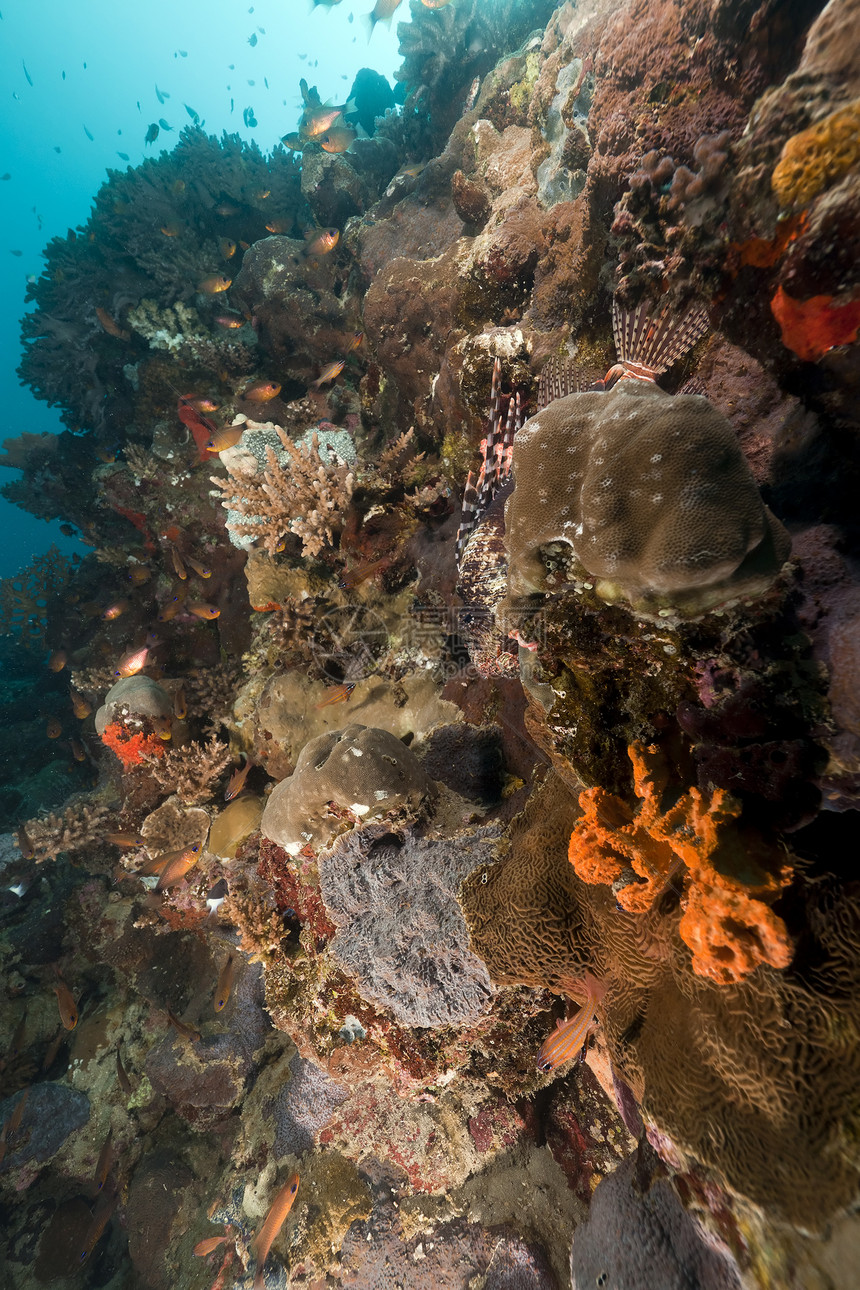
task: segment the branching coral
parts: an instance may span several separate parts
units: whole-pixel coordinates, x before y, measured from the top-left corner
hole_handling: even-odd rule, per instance
[[[98,802],[82,802],[69,805],[62,814],[51,813],[44,817],[27,821],[24,828],[33,848],[35,859],[40,862],[47,859],[56,860],[59,854],[79,850],[101,839],[113,813],[108,807]]]
[[[213,784],[223,773],[232,760],[229,747],[212,734],[206,744],[195,741],[179,748],[167,750],[155,755],[147,754],[144,758],[155,780],[165,793],[174,793],[185,803],[194,804],[211,800],[214,794]]]
[[[741,805],[719,788],[707,797],[694,787],[680,794],[670,781],[669,763],[657,747],[634,744],[628,749],[634,772],[634,793],[641,802],[635,814],[622,799],[597,787],[581,793],[579,803],[584,815],[571,832],[568,856],[579,877],[590,883],[612,884],[619,905],[629,912],[647,911],[670,885],[682,886],[682,865],[690,876],[679,933],[693,951],[693,970],[721,983],[741,980],[763,961],[781,969],[789,963],[793,949],[784,924],[757,896],[775,896],[790,878],[790,867],[758,838],[737,828]]]
[[[24,572],[0,581],[0,634],[15,634],[26,647],[44,648],[51,602],[68,584],[72,570],[68,561],[54,545],[43,555],[37,556]]]
[[[354,477],[350,470],[327,453],[325,459],[321,456],[317,432],[313,434],[309,445],[297,444],[278,426],[278,436],[289,457],[289,466],[282,465],[272,447],[266,449],[267,465],[261,475],[235,464],[230,467],[228,482],[214,476],[211,481],[219,486],[223,506],[238,516],[228,520],[228,529],[239,538],[261,542],[271,556],[283,549],[285,538],[291,533],[301,539],[303,556],[316,556],[327,546],[334,546],[342,527],[344,513],[353,491]]]

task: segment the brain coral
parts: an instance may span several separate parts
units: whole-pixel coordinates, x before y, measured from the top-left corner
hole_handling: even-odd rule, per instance
[[[718,985],[693,974],[690,949],[680,940],[678,899],[661,899],[648,912],[631,914],[617,908],[609,888],[582,884],[565,857],[564,838],[577,819],[575,796],[552,774],[511,827],[510,852],[486,873],[470,875],[460,896],[475,951],[485,959],[494,983],[560,986],[590,969],[607,987],[598,1015],[614,1069],[634,1092],[648,1127],[661,1131],[683,1157],[701,1162],[730,1188],[779,1218],[813,1231],[856,1200],[860,1186],[860,1154],[856,1148],[860,1097],[854,1072],[860,1053],[860,956],[855,935],[860,908],[856,886],[808,889],[806,958],[815,969],[759,967],[742,982]]]
[[[773,582],[790,550],[788,533],[763,503],[730,423],[700,395],[670,396],[654,385],[624,380],[607,393],[575,394],[555,401],[525,424],[514,442],[515,489],[506,506],[506,543],[510,562],[509,597],[513,600],[589,578],[605,601],[628,600],[639,613],[653,614],[663,608],[692,617],[734,597],[756,595]]]
[[[467,929],[456,896],[461,881],[471,872],[494,863],[500,830],[498,824],[468,831],[453,838],[420,838],[412,829],[394,832],[385,824],[360,826],[341,838],[320,857],[320,885],[326,908],[339,930],[329,948],[336,961],[354,979],[363,998],[390,1009],[400,1024],[417,1027],[459,1026],[474,1020],[488,1005],[494,992],[484,963],[469,949]]]
[[[436,790],[413,753],[394,735],[385,730],[354,723],[340,730],[329,731],[308,742],[300,754],[293,774],[273,788],[261,819],[261,833],[294,857],[306,844],[316,849],[327,844],[333,834],[343,827],[344,818],[369,820],[393,810],[415,809]],[[349,813],[346,817],[330,810],[330,804]]]

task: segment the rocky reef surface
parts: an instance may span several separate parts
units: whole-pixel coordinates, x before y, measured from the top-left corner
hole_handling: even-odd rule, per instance
[[[1,586],[5,761],[19,768],[1,791],[0,1280],[14,1287],[546,1290],[612,1285],[631,1290],[848,1290],[860,1246],[860,889],[855,875],[860,801],[859,283],[858,2],[460,0],[437,9],[414,0],[402,30],[401,108],[385,85],[356,145],[338,154],[305,137],[300,155],[186,129],[174,150],[107,177],[86,226],[50,243],[24,324],[23,381],[62,412],[64,434],[7,439],[0,462],[23,472],[4,494],[39,516],[61,517],[93,550],[73,565],[52,553]]]

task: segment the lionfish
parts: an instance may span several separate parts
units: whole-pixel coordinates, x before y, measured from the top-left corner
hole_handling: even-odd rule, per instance
[[[512,458],[514,437],[525,421],[519,392],[508,397],[506,413],[501,388],[501,361],[496,357],[492,375],[488,432],[480,446],[482,460],[477,476],[470,470],[465,486],[456,549],[458,576],[457,591],[462,600],[461,623],[470,658],[481,677],[519,675],[517,643],[536,648],[534,643],[523,639],[517,626],[507,629],[496,622],[495,611],[505,596],[507,584],[507,558],[505,546],[504,505],[513,488]],[[691,349],[710,327],[706,311],[693,306],[678,320],[666,306],[653,317],[648,300],[627,312],[613,299],[613,333],[618,359],[602,380],[587,387],[587,392],[611,390],[621,380],[637,380],[656,384],[657,378]],[[537,413],[556,400],[582,393],[572,362],[555,357],[546,364],[540,375],[536,404]]]

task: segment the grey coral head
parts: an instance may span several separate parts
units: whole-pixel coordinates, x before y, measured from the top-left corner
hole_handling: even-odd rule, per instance
[[[673,613],[693,618],[722,603],[761,594],[776,578],[791,549],[787,532],[764,504],[730,423],[704,398],[693,395],[670,396],[654,385],[623,381],[609,393],[576,394],[554,402],[525,424],[514,442],[514,491],[506,506],[506,544],[510,563],[509,596],[511,601],[588,582],[607,601],[625,601],[644,616]]]
[[[392,829],[386,824],[361,825],[320,855],[320,886],[326,908],[339,930],[329,947],[332,957],[353,980],[361,997],[391,1011],[400,1024],[415,1027],[464,1026],[486,1011],[494,993],[485,963],[470,949],[469,935],[457,895],[461,882],[472,870],[493,865],[501,830],[500,824],[469,830],[450,838],[422,838],[412,829]]]

